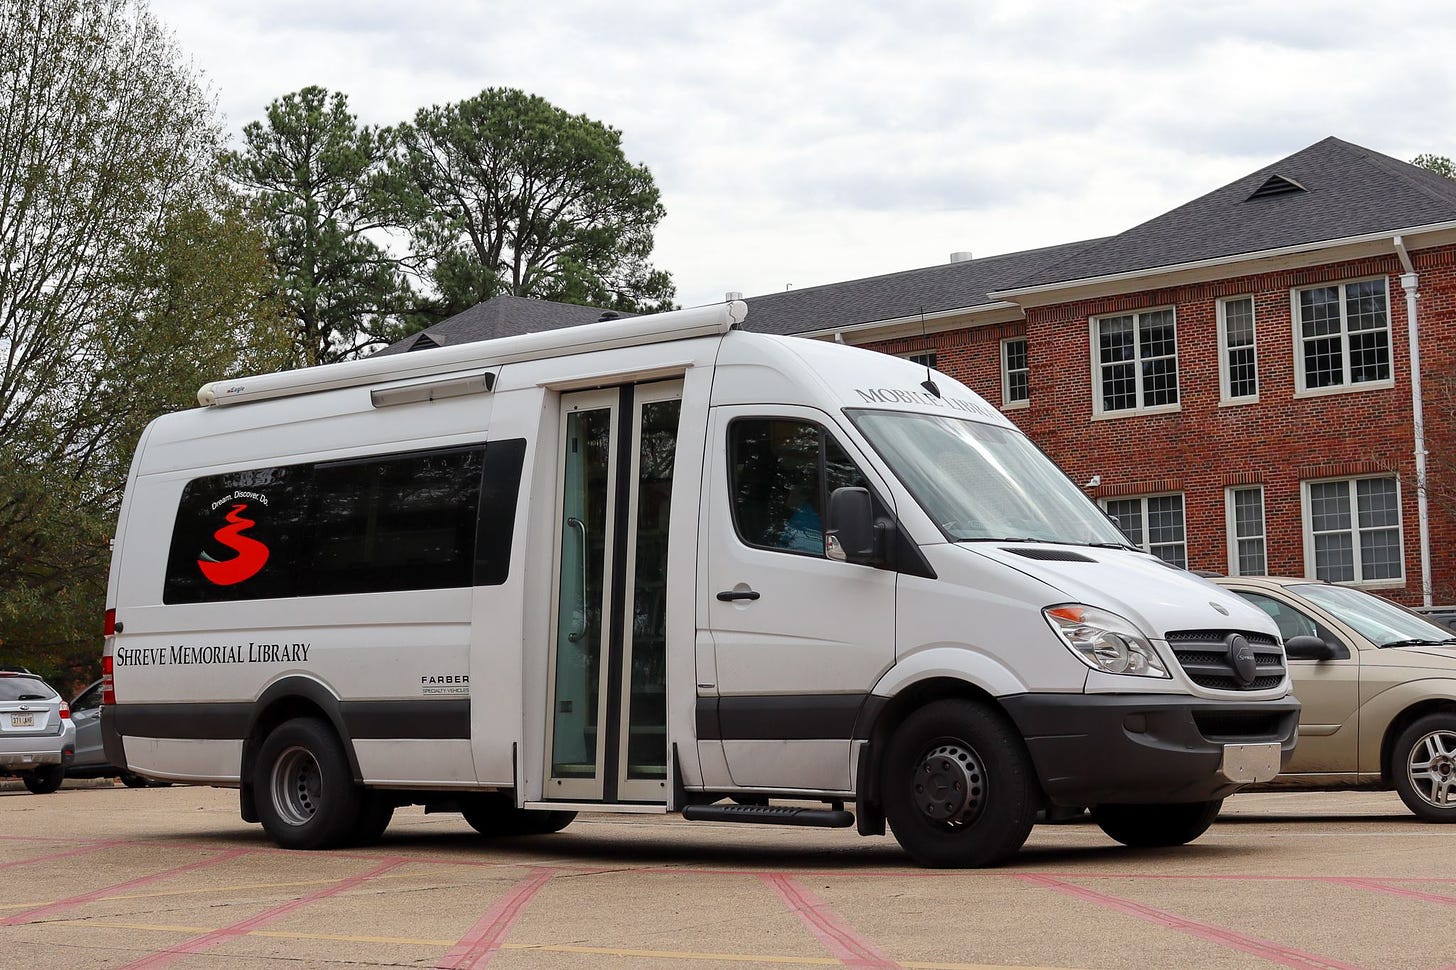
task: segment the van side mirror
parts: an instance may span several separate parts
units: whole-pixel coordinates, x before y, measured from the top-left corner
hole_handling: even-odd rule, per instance
[[[843,487],[833,490],[829,500],[827,528],[825,534],[825,550],[827,558],[861,564],[873,564],[876,560],[876,533],[873,512],[873,504],[868,489],[861,487]]]
[[[1327,660],[1336,658],[1339,652],[1334,646],[1319,637],[1311,635],[1299,635],[1285,640],[1285,647],[1286,654],[1290,660]]]

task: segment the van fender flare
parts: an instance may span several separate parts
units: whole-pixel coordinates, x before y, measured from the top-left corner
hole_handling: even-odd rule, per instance
[[[986,654],[960,647],[945,646],[925,649],[903,658],[882,675],[870,693],[888,700],[918,682],[935,678],[943,678],[963,681],[994,697],[1025,693],[1029,688],[1008,666]]]
[[[362,775],[352,739],[343,720],[340,698],[327,686],[313,677],[290,674],[269,685],[255,701],[243,741],[242,762],[240,766],[240,795],[243,818],[248,821],[257,821],[253,803],[254,794],[251,781],[253,759],[262,740],[257,734],[263,714],[279,702],[302,701],[322,712],[342,743],[352,778],[356,784],[362,781]]]

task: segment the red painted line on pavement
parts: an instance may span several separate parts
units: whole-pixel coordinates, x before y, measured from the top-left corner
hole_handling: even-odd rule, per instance
[[[1188,919],[1163,910],[1044,876],[1018,873],[1017,878],[1029,883],[1065,893],[1167,928],[1299,970],[1359,970],[1352,965],[1238,933],[1232,930]]]
[[[539,890],[555,875],[556,869],[532,868],[532,874],[520,880],[493,904],[465,936],[461,938],[443,958],[433,966],[438,970],[454,970],[460,968],[485,966],[500,948],[507,934],[525,907]]]
[[[118,845],[117,841],[107,841],[94,843],[77,848],[9,862],[0,863],[0,869],[4,869],[38,863],[44,863],[63,858],[92,852]]]
[[[889,958],[837,917],[828,904],[789,877],[777,874],[764,873],[759,877],[771,886],[787,906],[836,959],[849,966],[872,968],[899,968],[900,964]]]
[[[410,861],[402,858],[396,858],[375,867],[367,872],[343,879],[331,886],[302,897],[280,904],[249,918],[157,952],[126,965],[125,970],[136,970],[166,966],[181,956],[198,953],[250,932],[274,921],[305,905],[337,894],[376,877]]]
[[[1339,885],[1344,885],[1405,898],[1411,898],[1446,905],[1456,905],[1456,897],[1448,895],[1428,893],[1412,889],[1407,889],[1389,883],[1395,880],[1374,879],[1351,877],[1329,877],[1326,881]],[[1417,881],[1407,877],[1407,881]]]
[[[247,849],[236,849],[208,858],[123,882],[74,897],[46,904],[0,919],[0,926],[13,925],[31,922],[59,911],[114,894],[121,893],[152,882],[200,868],[207,867],[249,853]]]

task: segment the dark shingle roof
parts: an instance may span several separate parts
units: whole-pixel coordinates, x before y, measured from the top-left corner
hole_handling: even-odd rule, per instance
[[[608,311],[597,307],[567,304],[503,295],[485,301],[381,350],[379,354],[402,353],[412,348],[417,340],[426,337],[437,345],[447,346],[499,337],[546,331],[596,322]],[[619,313],[620,317],[630,317],[631,313]]]
[[[994,303],[989,292],[1051,263],[1057,262],[1101,241],[1094,239],[1025,251],[937,265],[881,276],[751,297],[745,330],[781,334],[818,332],[872,322]]]
[[[1456,181],[1331,136],[1296,153],[1063,260],[1034,269],[1017,280],[1004,280],[998,289],[1007,290],[1098,277],[1362,235],[1456,221]],[[1296,190],[1249,198],[1276,175],[1295,184]]]

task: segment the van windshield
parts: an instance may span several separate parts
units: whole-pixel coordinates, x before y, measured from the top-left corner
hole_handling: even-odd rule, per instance
[[[1128,545],[1126,537],[1055,464],[1019,431],[948,416],[902,412],[850,409],[847,413],[917,501],[952,540],[1039,541],[1072,544]]]

